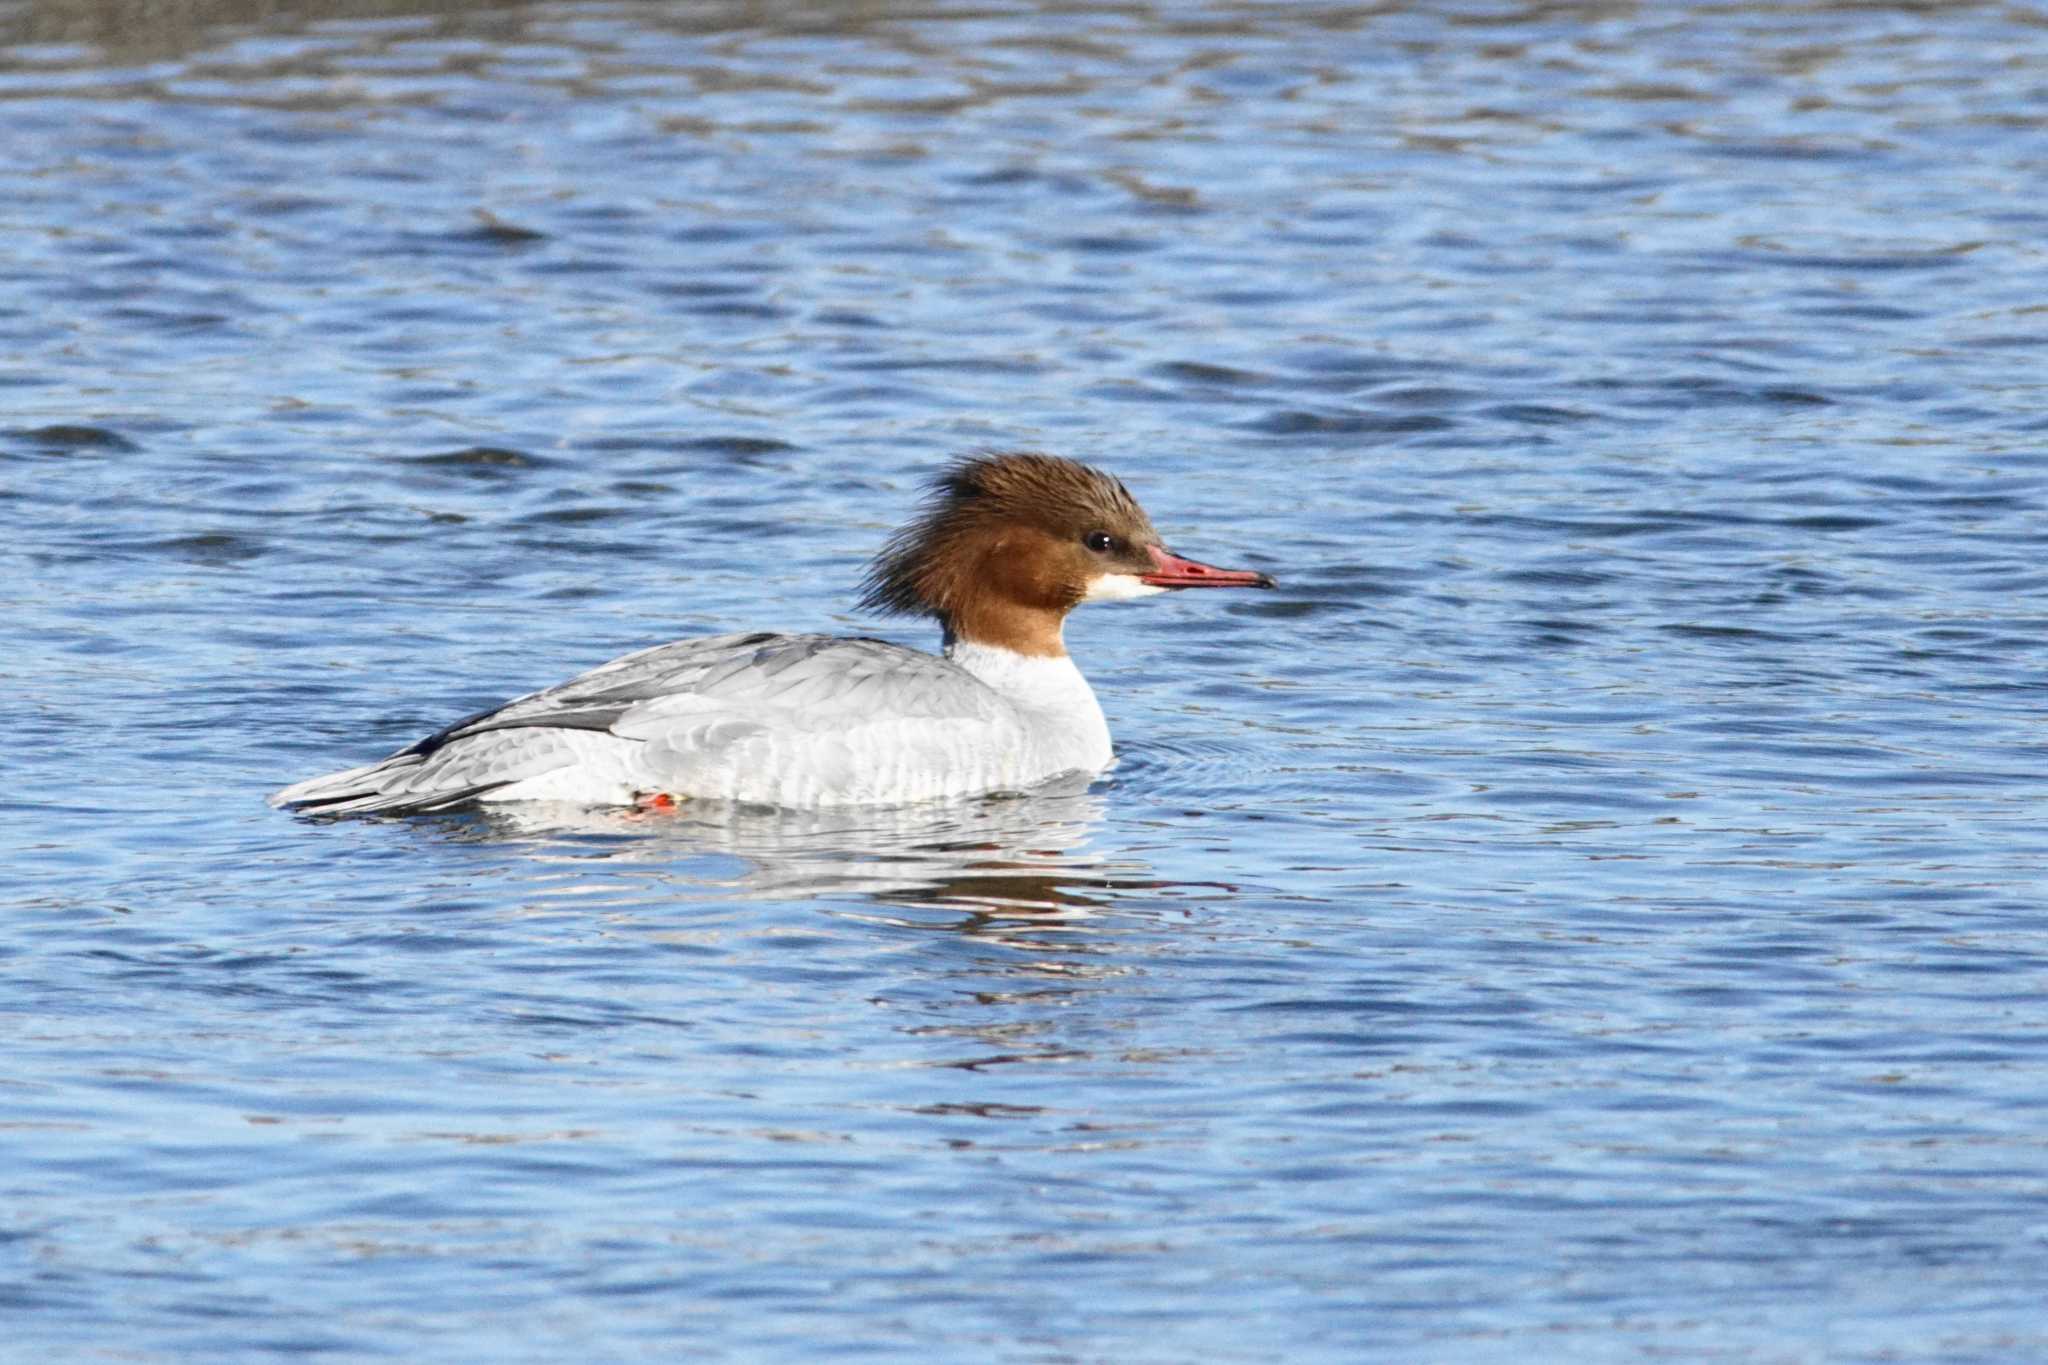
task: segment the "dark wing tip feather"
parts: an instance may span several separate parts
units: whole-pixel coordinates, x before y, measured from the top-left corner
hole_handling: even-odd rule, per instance
[[[478,799],[510,783],[501,780],[459,788],[419,793],[389,794],[373,790],[355,790],[345,794],[311,798],[285,803],[284,808],[294,814],[311,817],[337,817],[351,815],[409,815],[444,811]]]

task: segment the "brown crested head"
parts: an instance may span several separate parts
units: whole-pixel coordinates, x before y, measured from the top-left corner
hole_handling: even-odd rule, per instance
[[[1103,575],[1142,575],[1154,568],[1149,549],[1160,541],[1146,514],[1120,481],[1076,461],[1032,452],[1006,452],[963,458],[937,476],[917,518],[893,536],[868,569],[862,606],[879,612],[935,616],[952,635],[1001,644],[1025,653],[1060,654],[1059,623]]]
[[[1257,571],[1220,569],[1167,552],[1144,511],[1119,480],[1072,460],[1030,452],[1005,452],[966,458],[941,472],[917,518],[893,537],[869,567],[861,605],[870,610],[937,617],[951,640],[971,640],[1028,655],[1063,656],[1061,627],[1067,612],[1084,601],[1120,599],[1191,587],[1275,586],[1269,577]]]

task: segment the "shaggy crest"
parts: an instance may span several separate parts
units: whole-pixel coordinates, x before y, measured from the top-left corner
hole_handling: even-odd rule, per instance
[[[1148,516],[1120,481],[1076,461],[1033,452],[1000,452],[965,458],[947,467],[934,480],[917,518],[892,537],[867,569],[861,607],[885,614],[931,615],[950,625],[967,608],[970,596],[988,580],[984,556],[1016,555],[1020,540],[1041,538],[1073,544],[1096,529],[1112,534],[1128,557],[1127,571],[1138,574],[1151,568],[1143,547],[1159,542]],[[1072,581],[1042,587],[1047,600],[1032,604],[1063,613],[1081,600]]]

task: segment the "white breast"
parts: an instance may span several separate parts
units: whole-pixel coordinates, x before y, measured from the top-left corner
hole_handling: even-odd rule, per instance
[[[1025,724],[1030,755],[1026,765],[1044,777],[1068,770],[1101,771],[1113,758],[1107,722],[1093,691],[1070,657],[1063,655],[1053,658],[1024,656],[1002,648],[960,641],[949,646],[945,656],[1009,701]]]

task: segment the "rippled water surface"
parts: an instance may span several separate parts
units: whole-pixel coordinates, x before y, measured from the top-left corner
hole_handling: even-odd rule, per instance
[[[2014,1360],[2048,1355],[2048,837],[2043,825],[2048,611],[2048,25],[2030,4],[547,5],[436,9],[405,4],[0,7],[0,900],[7,1066],[0,1082],[0,1306],[23,1359],[746,1359],[820,1355],[1013,1360]],[[1068,634],[1115,727],[1122,763],[1090,787],[953,807],[824,815],[506,811],[322,824],[268,811],[263,795],[644,643],[721,629],[883,629],[850,613],[860,566],[946,457],[1017,445],[1083,456],[1123,475],[1183,553],[1270,570],[1283,590],[1087,609]]]

